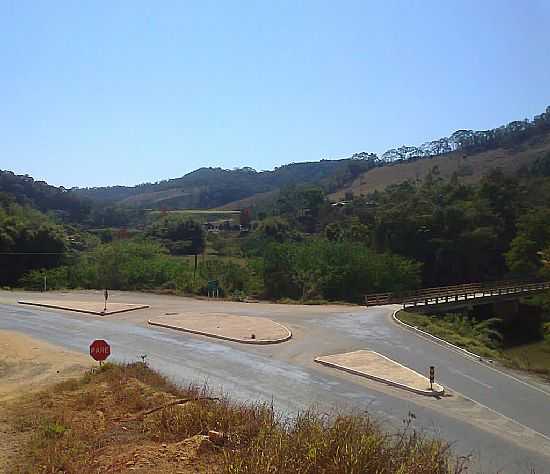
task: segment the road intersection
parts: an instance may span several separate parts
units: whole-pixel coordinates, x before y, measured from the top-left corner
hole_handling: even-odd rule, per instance
[[[392,318],[395,306],[365,308],[354,306],[309,306],[235,303],[141,294],[112,293],[115,300],[149,304],[152,308],[134,313],[126,313],[102,318],[70,312],[15,306],[16,295],[2,291],[0,301],[0,329],[15,330],[76,351],[86,352],[91,339],[107,339],[111,345],[114,360],[136,361],[144,352],[150,364],[181,382],[205,382],[215,390],[223,389],[233,397],[244,400],[272,402],[290,415],[314,405],[320,410],[332,412],[338,410],[367,411],[390,427],[399,428],[410,412],[415,414],[414,427],[450,441],[458,455],[473,455],[475,468],[485,471],[528,472],[533,467],[539,472],[550,472],[550,388],[542,383],[500,370],[423,337],[395,323]],[[269,318],[290,328],[293,335],[292,341],[266,346],[243,345],[146,325],[149,317],[182,308]],[[314,357],[365,349],[374,350],[425,375],[430,365],[436,365],[437,380],[451,393],[437,400],[409,393],[314,363]]]

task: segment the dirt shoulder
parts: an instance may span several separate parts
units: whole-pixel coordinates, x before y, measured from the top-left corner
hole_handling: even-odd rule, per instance
[[[62,381],[82,374],[94,364],[90,357],[61,348],[16,332],[0,330],[0,404],[23,394],[38,390],[53,383]]]
[[[11,414],[13,407],[13,401],[17,398],[42,389],[52,384],[83,374],[91,365],[90,359],[84,355],[68,351],[13,331],[0,331],[0,437],[2,441],[0,445],[0,472],[12,472],[10,468],[12,460],[16,457],[26,437],[25,433],[15,430],[10,421]]]

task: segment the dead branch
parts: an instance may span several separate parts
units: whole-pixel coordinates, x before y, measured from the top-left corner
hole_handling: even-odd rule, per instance
[[[201,401],[216,401],[220,399],[216,397],[200,397],[198,398],[193,398],[179,399],[168,403],[161,406],[156,407],[146,411],[138,414],[130,418],[125,419],[119,418],[115,418],[111,421],[123,422],[140,421],[146,416],[169,407],[177,405],[183,405],[190,402]]]

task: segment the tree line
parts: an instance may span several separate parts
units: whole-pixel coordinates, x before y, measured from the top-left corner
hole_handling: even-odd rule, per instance
[[[513,121],[507,124],[494,129],[478,131],[470,130],[458,130],[449,136],[432,141],[426,142],[419,146],[403,146],[387,150],[380,157],[383,162],[394,162],[407,161],[437,156],[456,151],[462,151],[468,153],[478,152],[503,147],[507,147],[519,144],[532,137],[548,132],[550,128],[550,105],[544,112],[535,116],[530,120]]]

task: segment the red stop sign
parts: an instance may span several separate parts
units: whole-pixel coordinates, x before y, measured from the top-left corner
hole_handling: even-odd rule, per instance
[[[94,340],[90,346],[90,354],[93,359],[97,361],[103,361],[109,357],[110,353],[110,347],[108,343],[104,340]]]

